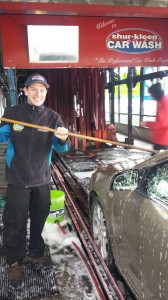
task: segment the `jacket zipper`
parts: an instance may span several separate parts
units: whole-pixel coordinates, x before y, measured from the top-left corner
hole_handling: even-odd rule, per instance
[[[30,148],[29,159],[29,163],[27,177],[27,181],[26,188],[29,188],[29,184],[28,184],[30,181],[30,171],[29,171],[31,168],[32,150],[32,146],[33,134],[33,128],[31,128],[30,141]],[[32,123],[35,123],[33,122],[35,118],[35,107],[33,104],[32,109]]]

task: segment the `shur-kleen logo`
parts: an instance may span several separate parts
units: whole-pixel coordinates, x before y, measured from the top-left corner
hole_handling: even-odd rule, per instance
[[[125,28],[111,33],[107,36],[106,43],[107,48],[110,50],[132,54],[137,54],[149,52],[156,50],[161,50],[163,47],[163,42],[161,36],[156,33],[152,31],[144,29],[138,28]]]

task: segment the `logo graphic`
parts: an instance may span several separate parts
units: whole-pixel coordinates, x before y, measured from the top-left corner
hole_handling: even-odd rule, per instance
[[[48,132],[48,130],[44,129],[38,129],[38,131],[43,132]]]
[[[24,128],[24,126],[19,124],[14,124],[13,126],[13,130],[16,131],[22,131]]]
[[[32,78],[32,80],[38,80],[45,81],[44,77],[43,77],[39,75],[34,75]]]
[[[49,217],[53,218],[58,217],[64,215],[64,209],[58,209],[60,210],[50,211],[49,216]]]
[[[111,33],[107,36],[106,41],[106,46],[108,50],[114,50],[118,52],[121,52],[131,54],[141,54],[157,50],[161,50],[163,47],[163,43],[162,39],[160,35],[152,31],[140,28],[127,28],[119,30],[118,30]]]

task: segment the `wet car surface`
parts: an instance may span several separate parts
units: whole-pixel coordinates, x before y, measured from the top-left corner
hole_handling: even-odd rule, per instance
[[[137,299],[167,300],[168,290],[168,151],[162,151],[156,155],[129,169],[119,170],[115,164],[111,164],[107,166],[99,166],[92,175],[89,192],[89,196],[90,214],[93,237],[104,259],[109,267],[115,264],[129,286]]]

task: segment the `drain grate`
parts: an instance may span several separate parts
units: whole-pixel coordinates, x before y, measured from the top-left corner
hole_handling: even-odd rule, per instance
[[[33,299],[43,299],[46,297],[48,298],[59,294],[58,287],[54,271],[52,270],[48,270],[44,272],[40,271],[34,271],[30,263],[25,263],[23,267],[25,276],[24,281],[24,286],[22,289],[18,290],[14,290],[9,288],[9,285],[7,271],[7,267],[5,263],[5,261],[1,256],[1,263],[3,263],[3,266],[1,266],[0,277],[1,277],[0,282],[1,289],[0,294],[0,299],[7,300],[16,300],[20,299],[24,300]]]
[[[34,270],[30,260],[26,259],[23,266],[24,274],[24,287],[19,290],[14,290],[9,288],[8,273],[8,266],[6,265],[6,261],[5,257],[1,251],[0,256],[0,300],[21,300],[38,299],[42,299],[52,297],[58,295],[59,291],[57,282],[56,275],[53,268],[44,271],[42,270]],[[46,245],[46,251],[45,255],[50,257],[49,249]],[[2,244],[2,230],[0,233],[0,244]],[[0,220],[2,220],[2,215],[1,217],[0,215]],[[1,209],[0,214],[1,215],[2,210]]]

